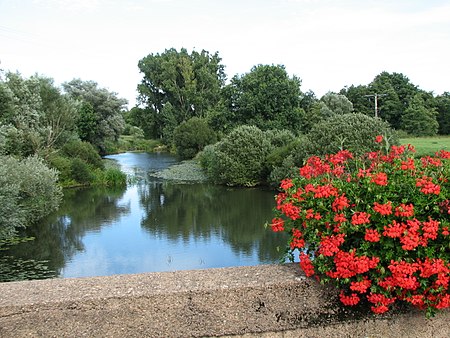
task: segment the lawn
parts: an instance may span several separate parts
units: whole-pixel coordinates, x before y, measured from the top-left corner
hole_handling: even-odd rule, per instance
[[[427,155],[433,155],[437,151],[442,149],[450,151],[450,136],[437,136],[435,137],[426,137],[406,138],[400,139],[401,144],[409,144],[413,145],[416,149],[418,156]]]

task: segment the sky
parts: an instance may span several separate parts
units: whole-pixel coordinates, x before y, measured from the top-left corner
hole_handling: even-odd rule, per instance
[[[130,109],[135,104],[137,95],[136,87],[142,78],[137,65],[139,60],[150,54],[162,53],[167,49],[206,50],[212,54],[218,52],[228,78],[248,73],[253,66],[260,64],[284,65],[290,76],[296,75],[302,80],[301,91],[312,90],[318,98],[330,91],[337,92],[346,86],[368,84],[382,71],[402,73],[420,88],[438,95],[450,90],[450,0],[201,0],[0,0],[0,70],[18,72],[27,77],[37,73],[54,79],[57,85],[75,79],[90,80],[128,100]]]

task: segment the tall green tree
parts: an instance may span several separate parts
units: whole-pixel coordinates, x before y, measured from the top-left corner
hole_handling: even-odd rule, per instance
[[[444,135],[449,135],[450,133],[450,92],[446,92],[436,97],[436,107],[438,114],[437,118],[439,125],[438,133]]]
[[[341,90],[338,94],[344,95],[352,102],[353,108],[356,113],[360,113],[371,116],[374,116],[374,103],[370,101],[369,97],[367,95],[373,94],[371,89],[366,85],[360,85],[356,86],[352,85],[350,87],[346,87]]]
[[[436,118],[437,112],[432,108],[427,108],[424,100],[420,94],[416,94],[410,101],[408,106],[402,116],[402,121],[401,125],[403,130],[413,135],[418,136],[431,136],[436,134],[438,130],[439,125]]]
[[[369,86],[369,88],[372,92],[371,94],[377,93],[378,94],[385,94],[386,96],[381,97],[378,102],[379,113],[379,117],[388,122],[394,129],[402,129],[402,116],[409,105],[409,101],[420,91],[417,86],[411,83],[408,77],[400,73],[393,73],[383,72],[376,76]]]
[[[201,52],[193,51],[189,54],[184,48],[179,51],[173,48],[167,50],[163,53],[150,54],[139,61],[138,66],[143,78],[138,87],[139,96],[138,100],[143,109],[139,112],[144,119],[138,126],[142,128],[147,135],[156,138],[163,138],[170,144],[171,136],[175,127],[193,117],[205,118],[218,107],[220,100],[220,93],[225,81],[224,67],[221,63],[221,59],[217,53],[211,54],[203,49]]]
[[[98,149],[101,154],[104,154],[106,150],[106,145],[108,141],[117,141],[124,127],[123,113],[126,109],[127,99],[119,98],[115,92],[111,92],[104,88],[99,88],[97,83],[93,81],[83,81],[79,79],[75,79],[71,81],[63,84],[63,88],[70,97],[80,102],[80,117],[77,122],[77,127],[80,132],[80,136],[83,141],[88,141]]]
[[[288,129],[294,132],[299,132],[302,128],[302,122],[304,118],[304,111],[300,106],[302,95],[300,89],[301,81],[297,76],[289,77],[283,65],[257,65],[252,68],[250,72],[243,75],[237,75],[233,77],[230,84],[225,87],[223,91],[224,103],[224,108],[222,120],[228,124],[223,126],[226,130],[241,125],[253,125],[263,130],[274,129]]]

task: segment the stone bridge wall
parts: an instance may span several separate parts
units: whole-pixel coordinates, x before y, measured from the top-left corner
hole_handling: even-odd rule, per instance
[[[0,337],[190,337],[231,336],[256,337],[431,337],[450,337],[450,312],[446,311],[429,320],[425,319],[423,314],[409,309],[399,310],[390,316],[375,316],[362,309],[350,311],[341,307],[337,301],[335,290],[321,286],[314,280],[303,276],[296,265],[289,264],[155,273],[90,278],[64,279],[0,283]]]

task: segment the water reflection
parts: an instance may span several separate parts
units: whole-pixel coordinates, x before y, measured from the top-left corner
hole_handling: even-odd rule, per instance
[[[121,216],[129,212],[129,206],[118,204],[121,198],[125,192],[126,188],[96,188],[94,189],[69,189],[64,192],[64,200],[58,211],[52,214],[41,222],[27,229],[22,235],[36,238],[32,241],[28,241],[11,247],[5,254],[19,261],[32,259],[38,262],[47,261],[47,269],[54,272],[57,277],[68,261],[77,253],[85,250],[83,239],[88,231],[100,233],[102,226],[109,225]],[[30,272],[30,274],[37,274],[37,272]]]
[[[64,201],[60,209],[41,223],[29,228],[24,235],[36,237],[34,241],[22,243],[1,254],[15,259],[16,263],[32,259],[41,262],[48,261],[46,269],[54,272],[53,276],[68,277],[95,276],[130,273],[248,265],[277,262],[280,255],[276,248],[287,243],[284,234],[276,234],[264,229],[263,224],[271,218],[275,192],[258,189],[234,189],[207,184],[177,184],[149,177],[146,173],[164,168],[176,162],[173,157],[163,154],[147,154],[127,153],[113,156],[127,173],[139,177],[128,188],[114,189],[78,189],[65,191]],[[30,278],[37,278],[34,270]]]

